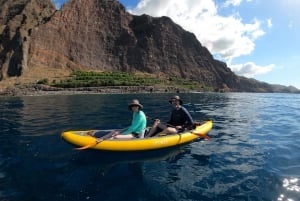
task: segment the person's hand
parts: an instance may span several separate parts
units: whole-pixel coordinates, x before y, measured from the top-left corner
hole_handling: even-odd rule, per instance
[[[112,137],[116,137],[115,136],[120,134],[121,133],[117,130],[115,130],[112,135]]]
[[[155,128],[159,123],[160,125],[160,119],[155,119],[154,126]]]
[[[182,126],[176,126],[175,128],[178,130],[182,129]]]

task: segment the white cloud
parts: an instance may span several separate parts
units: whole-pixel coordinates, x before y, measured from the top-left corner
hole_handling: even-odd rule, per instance
[[[275,65],[273,64],[272,64],[265,66],[259,66],[255,64],[252,62],[247,62],[249,63],[234,65],[230,65],[230,68],[238,75],[239,75],[247,77],[252,77],[255,75],[261,74],[265,74],[269,72],[273,69]]]
[[[231,5],[233,6],[237,6],[241,4],[240,3],[243,1],[241,0],[227,0],[224,4],[225,7],[227,7]]]
[[[272,21],[272,19],[267,19],[267,24],[268,28],[271,28],[273,26]]]
[[[224,5],[229,6],[238,6],[244,1],[248,2],[252,2],[252,0],[226,0],[224,4]]]

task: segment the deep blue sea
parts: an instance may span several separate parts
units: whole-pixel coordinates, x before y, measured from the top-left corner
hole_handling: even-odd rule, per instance
[[[110,153],[91,150],[74,151],[73,146],[60,139],[61,132],[68,130],[121,128],[130,125],[131,114],[126,105],[136,97],[144,106],[144,112],[151,117],[167,121],[172,108],[167,100],[175,94],[118,94],[66,95],[15,97],[0,97],[0,201],[118,201],[122,200],[135,201],[199,201],[300,201],[300,94],[217,93],[189,93],[180,95],[184,102],[184,106],[188,109],[195,120],[214,119],[214,127],[209,133],[211,141],[200,139],[188,144],[175,148],[157,151],[133,153]],[[154,122],[149,121],[149,126]]]

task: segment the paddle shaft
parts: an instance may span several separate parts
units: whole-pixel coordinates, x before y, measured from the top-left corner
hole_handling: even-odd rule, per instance
[[[114,131],[109,133],[108,134],[103,136],[104,137],[97,138],[93,136],[90,136],[94,138],[95,138],[95,142],[87,145],[85,146],[79,147],[74,149],[77,150],[84,150],[95,146],[101,142],[107,139],[111,138],[114,133]]]

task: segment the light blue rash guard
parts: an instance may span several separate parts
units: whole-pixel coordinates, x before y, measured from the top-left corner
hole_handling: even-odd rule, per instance
[[[131,125],[124,131],[120,133],[124,135],[126,134],[137,133],[141,133],[146,127],[147,123],[146,116],[144,112],[140,110],[141,111],[135,112],[134,111],[132,121]]]

